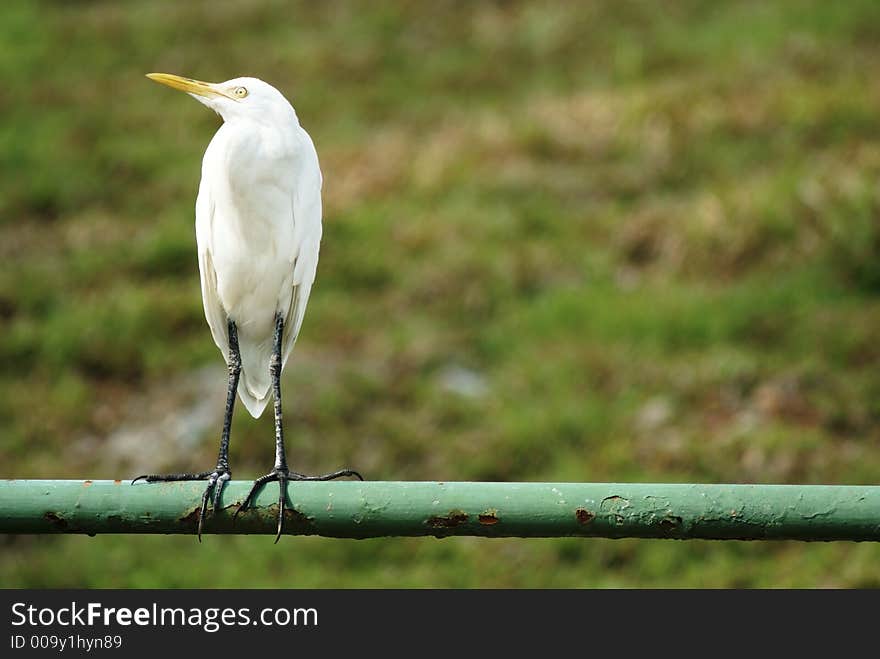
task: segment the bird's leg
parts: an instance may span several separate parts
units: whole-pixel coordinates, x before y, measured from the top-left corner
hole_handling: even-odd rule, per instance
[[[279,481],[278,519],[275,543],[279,540],[283,527],[287,485],[288,481],[325,481],[348,476],[353,476],[363,481],[363,477],[357,472],[350,469],[344,469],[324,475],[308,476],[290,470],[287,463],[284,446],[280,378],[282,370],[282,342],[284,326],[284,318],[276,312],[273,353],[270,364],[270,372],[272,381],[274,404],[275,438],[275,462],[272,471],[255,480],[251,489],[233,516],[233,524],[238,514],[251,506],[255,495],[264,484],[271,481]]]
[[[241,359],[235,322],[228,318],[228,338],[229,348],[227,397],[218,458],[216,469],[209,472],[157,475],[143,475],[132,480],[133,484],[139,480],[144,480],[149,483],[156,482],[207,480],[208,484],[202,496],[198,519],[198,537],[201,542],[202,525],[207,512],[208,502],[213,492],[213,506],[215,513],[219,509],[222,490],[224,485],[231,477],[228,458],[231,425],[235,400],[241,369]]]

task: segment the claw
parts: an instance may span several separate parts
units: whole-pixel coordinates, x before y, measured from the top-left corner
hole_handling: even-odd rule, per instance
[[[343,477],[355,477],[364,482],[363,476],[357,471],[349,469],[343,469],[328,474],[315,476],[309,476],[297,473],[298,472],[289,472],[289,476],[291,480],[308,481],[327,481],[337,479]]]
[[[207,513],[207,509],[208,499],[212,489],[215,485],[216,480],[211,479],[202,496],[199,516],[198,521],[197,534],[199,543],[201,543],[201,537],[202,533],[203,521]]]
[[[188,481],[208,479],[214,472],[201,472],[199,473],[188,473],[161,475],[149,474],[140,475],[132,480],[131,483],[133,485],[140,480],[144,480],[149,483],[156,482]]]
[[[327,481],[347,476],[356,477],[360,480],[365,480],[357,471],[345,469],[323,475],[311,476],[289,471],[286,467],[272,469],[270,473],[263,475],[255,480],[250,490],[233,515],[232,521],[234,525],[239,514],[250,508],[257,493],[264,484],[271,481],[279,481],[278,520],[274,544],[278,542],[283,530],[284,514],[286,507],[287,482],[292,481]]]
[[[132,485],[140,480],[144,480],[148,483],[161,482],[208,480],[207,485],[202,495],[198,518],[197,535],[200,543],[204,520],[207,515],[208,502],[213,492],[212,500],[215,514],[220,508],[220,503],[223,486],[231,477],[231,472],[219,466],[215,471],[189,474],[179,474],[159,475],[149,474],[139,476],[132,480]]]
[[[223,486],[229,479],[230,475],[226,472],[219,474],[216,480],[215,489],[214,487],[213,505],[215,512],[220,509],[221,497]]]
[[[284,513],[288,479],[286,474],[282,472],[278,475],[279,489],[278,514],[278,520],[276,536],[273,544],[277,544],[281,535],[283,527]]]

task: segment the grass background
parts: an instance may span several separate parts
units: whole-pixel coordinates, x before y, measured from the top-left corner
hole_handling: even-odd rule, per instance
[[[145,80],[145,72],[166,71],[211,80],[256,74],[285,91],[317,145],[325,178],[325,231],[318,277],[300,341],[284,377],[289,454],[299,471],[320,472],[351,464],[373,479],[838,483],[876,483],[880,474],[880,86],[880,5],[873,0],[756,2],[472,3],[470,2],[5,2],[0,12],[0,459],[3,476],[22,478],[126,478],[145,471],[203,469],[214,462],[226,378],[201,312],[193,224],[200,158],[219,120],[194,101]],[[263,537],[87,537],[12,536],[0,539],[0,582],[3,586],[196,587],[879,586],[880,549],[877,545],[583,540],[400,539],[355,541],[286,537],[278,547]],[[271,417],[253,421],[240,408],[234,423],[231,459],[236,479],[262,474],[273,459]]]

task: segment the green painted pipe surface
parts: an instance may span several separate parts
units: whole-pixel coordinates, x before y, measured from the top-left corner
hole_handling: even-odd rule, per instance
[[[618,538],[854,540],[880,541],[880,486],[565,483],[391,482],[338,481],[334,482],[293,482],[287,489],[292,509],[287,512],[284,533],[352,538],[391,536],[422,536],[551,537],[570,536]],[[198,507],[204,484],[197,482],[135,484],[125,481],[0,480],[0,533],[195,533]],[[209,512],[203,533],[275,534],[278,484],[268,483],[257,497],[256,508],[241,514],[233,526],[232,515],[251,483],[237,480],[225,486],[220,513]]]

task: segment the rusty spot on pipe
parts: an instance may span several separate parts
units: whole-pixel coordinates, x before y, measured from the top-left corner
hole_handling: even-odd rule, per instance
[[[454,509],[444,516],[432,516],[426,520],[427,525],[433,528],[450,528],[455,527],[468,521],[468,515],[464,512],[458,509]]]
[[[51,511],[48,511],[44,514],[44,518],[52,524],[56,528],[63,531],[67,529],[68,523],[66,519],[56,513]]]
[[[496,509],[488,509],[482,513],[478,517],[479,523],[482,525],[496,525],[499,521],[498,513]]]
[[[191,511],[184,515],[185,516],[180,517],[178,521],[184,524],[190,524],[197,525],[200,508],[200,506],[195,506]]]
[[[314,530],[314,518],[309,516],[302,512],[294,508],[289,508],[285,507],[284,514],[285,524],[291,524],[296,528],[303,530]],[[273,513],[272,520],[277,519]],[[274,508],[277,512],[277,507]]]
[[[595,517],[594,513],[584,508],[576,508],[575,515],[578,522],[583,525],[589,524]]]
[[[119,485],[121,484],[121,480],[120,479],[116,479],[113,481],[115,485]]]
[[[658,522],[661,529],[667,532],[673,532],[679,529],[682,524],[682,517],[671,515],[667,515]]]

